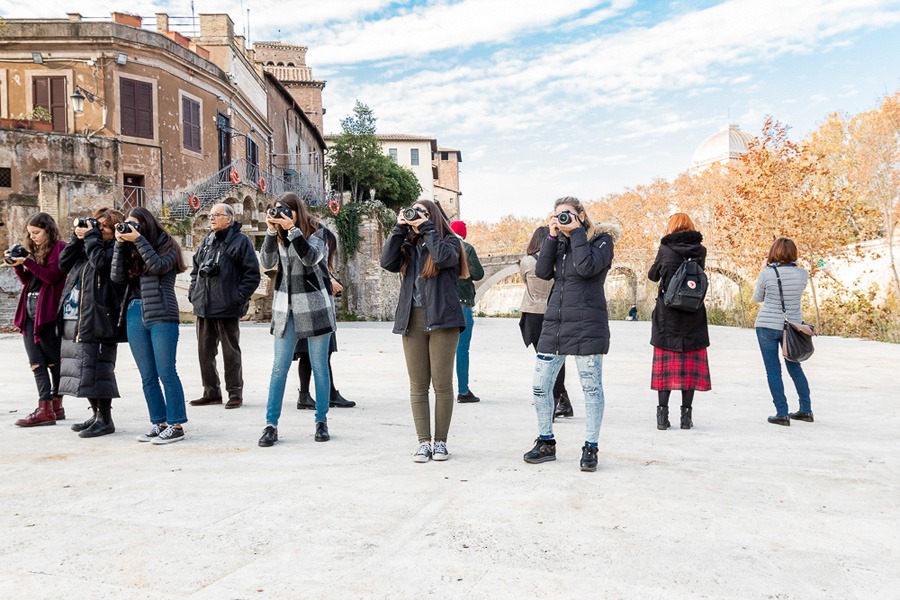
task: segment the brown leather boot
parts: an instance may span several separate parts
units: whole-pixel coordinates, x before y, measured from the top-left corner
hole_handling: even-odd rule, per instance
[[[55,413],[56,420],[65,420],[66,418],[65,411],[62,405],[63,400],[63,396],[54,396],[52,402],[53,409]]]
[[[15,422],[16,426],[27,427],[47,425],[56,425],[56,417],[52,400],[40,400],[38,408],[26,418],[20,419]]]

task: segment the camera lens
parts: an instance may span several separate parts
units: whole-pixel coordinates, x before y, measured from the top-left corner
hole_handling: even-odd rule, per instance
[[[566,225],[570,224],[572,221],[572,215],[569,211],[565,211],[557,215],[557,220],[559,224]]]
[[[414,221],[418,219],[419,215],[418,211],[414,208],[404,208],[402,211],[402,215],[405,221]]]
[[[116,231],[120,233],[127,233],[131,231],[131,226],[129,223],[123,222],[122,223],[118,223],[116,226]]]

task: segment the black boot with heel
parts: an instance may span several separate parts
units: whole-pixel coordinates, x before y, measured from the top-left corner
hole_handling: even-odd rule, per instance
[[[669,411],[668,406],[657,406],[657,430],[667,430],[670,426],[669,415]]]
[[[681,416],[680,429],[691,429],[693,425],[692,420],[692,407],[681,406]]]
[[[76,432],[80,432],[89,428],[95,421],[97,417],[98,409],[96,400],[92,399],[88,399],[92,412],[92,416],[83,422],[74,424],[71,426],[71,430]]]

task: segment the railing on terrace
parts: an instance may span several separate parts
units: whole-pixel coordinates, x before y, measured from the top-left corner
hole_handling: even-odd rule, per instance
[[[187,218],[205,207],[229,197],[239,200],[244,196],[239,188],[244,187],[255,189],[268,196],[277,196],[286,192],[294,192],[311,206],[324,204],[326,200],[325,190],[320,186],[315,185],[302,173],[298,173],[296,177],[288,179],[273,174],[242,158],[236,160],[206,180],[196,185],[191,189],[181,193],[178,199],[165,203],[175,218]]]

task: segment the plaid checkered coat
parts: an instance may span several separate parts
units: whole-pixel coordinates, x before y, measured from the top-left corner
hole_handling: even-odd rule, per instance
[[[322,226],[307,240],[298,228],[287,234],[287,244],[278,244],[277,233],[267,232],[260,254],[260,262],[264,269],[278,268],[275,284],[270,333],[281,338],[286,336],[288,314],[293,314],[295,334],[297,338],[307,338],[335,331],[336,327],[333,299],[326,283],[326,271],[321,265],[327,258],[327,249]]]

